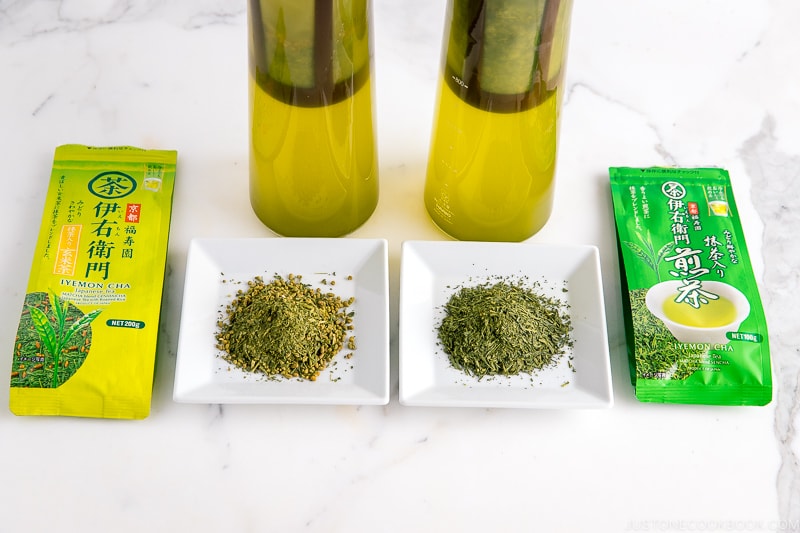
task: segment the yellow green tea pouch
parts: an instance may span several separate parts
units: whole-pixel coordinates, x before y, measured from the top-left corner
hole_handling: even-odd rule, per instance
[[[175,151],[146,150],[130,147],[99,148],[67,144],[56,149],[48,193],[13,352],[10,386],[10,410],[19,415],[55,415],[112,418],[139,419],[149,415],[177,155]]]
[[[766,320],[746,245],[728,173],[724,170],[711,168],[610,168],[610,178],[620,256],[620,265],[630,368],[636,395],[641,401],[730,405],[766,405],[772,399],[772,380]]]

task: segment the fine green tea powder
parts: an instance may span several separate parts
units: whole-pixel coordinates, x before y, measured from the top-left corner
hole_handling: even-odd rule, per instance
[[[451,297],[445,306],[445,315],[438,329],[438,338],[453,367],[479,379],[486,376],[528,374],[554,365],[572,344],[571,335],[572,327],[567,305],[558,299],[545,296],[518,283],[500,282],[469,287],[463,287]]]
[[[345,300],[331,292],[324,292],[301,282],[301,278],[290,274],[287,279],[277,275],[268,284],[259,276],[247,283],[247,288],[238,291],[232,302],[226,307],[224,315],[217,323],[217,348],[223,352],[223,358],[235,366],[248,371],[262,373],[271,377],[301,378],[314,381],[344,345],[348,334],[353,328],[353,312],[348,312],[348,307],[354,303],[353,297]],[[349,344],[353,346],[355,341],[351,335]]]

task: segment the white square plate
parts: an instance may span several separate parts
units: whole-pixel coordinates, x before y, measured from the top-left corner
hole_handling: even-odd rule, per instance
[[[609,354],[598,250],[593,246],[554,246],[523,243],[443,242],[407,241],[402,246],[399,333],[399,400],[401,404],[416,406],[510,407],[531,408],[579,408],[610,407],[613,403]],[[557,365],[528,375],[485,377],[479,380],[452,367],[438,342],[437,331],[444,316],[444,306],[458,288],[482,284],[498,277],[539,284],[538,292],[560,299],[569,305],[574,346]]]
[[[386,240],[367,239],[280,238],[246,238],[242,239],[193,239],[188,254],[173,396],[174,401],[192,403],[284,403],[307,404],[386,404],[389,400],[389,354],[388,257]],[[280,378],[267,379],[264,375],[244,371],[223,360],[216,346],[215,334],[220,313],[243,285],[258,275],[268,281],[276,275],[286,278],[289,274],[302,275],[302,282],[317,288],[323,284],[343,299],[356,297],[352,306],[356,347],[352,359],[344,358],[352,350],[342,349],[315,381]]]

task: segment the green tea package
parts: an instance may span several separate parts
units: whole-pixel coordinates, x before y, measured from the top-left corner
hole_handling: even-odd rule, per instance
[[[177,154],[173,151],[146,150],[129,147],[98,148],[66,144],[56,149],[45,207],[13,351],[10,385],[10,410],[17,415],[55,415],[108,418],[140,419],[149,415]]]
[[[610,168],[610,178],[619,249],[629,362],[636,396],[640,401],[726,405],[767,405],[772,399],[772,382],[767,327],[760,297],[747,249],[728,173],[724,170],[712,168]]]

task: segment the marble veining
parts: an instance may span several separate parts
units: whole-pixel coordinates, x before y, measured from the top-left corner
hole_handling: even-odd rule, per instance
[[[769,116],[764,119],[761,130],[744,144],[741,151],[748,173],[752,179],[752,200],[764,222],[763,253],[766,260],[762,293],[771,330],[780,334],[772,337],[771,344],[777,384],[775,431],[782,459],[777,481],[781,516],[800,517],[800,444],[797,425],[800,417],[800,324],[797,320],[795,293],[800,289],[800,248],[795,233],[800,227],[800,186],[796,177],[800,174],[800,157],[783,152],[777,145],[775,134],[775,119]]]

